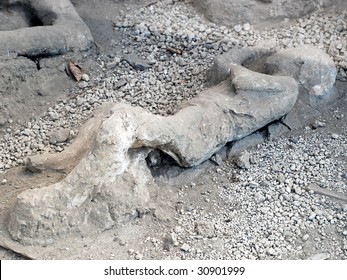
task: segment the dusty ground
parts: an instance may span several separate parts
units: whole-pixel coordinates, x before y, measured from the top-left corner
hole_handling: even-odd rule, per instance
[[[235,167],[231,160],[224,162],[222,166],[218,167],[211,162],[207,162],[203,166],[187,172],[182,176],[170,179],[170,185],[167,178],[158,178],[159,187],[153,190],[153,196],[157,202],[141,219],[137,219],[132,223],[116,231],[110,231],[102,235],[103,243],[82,238],[80,251],[77,256],[70,252],[70,248],[66,246],[60,250],[63,257],[66,251],[66,258],[96,259],[153,258],[151,259],[182,258],[182,250],[178,247],[173,246],[169,236],[173,228],[177,228],[180,215],[190,207],[201,210],[211,215],[218,215],[218,208],[230,206],[225,205],[219,194],[223,189],[220,184],[215,184],[217,175],[219,182],[230,182],[230,176],[226,173],[218,173],[216,169]],[[6,102],[22,103],[22,106],[13,107],[8,116],[0,116],[12,119],[13,126],[22,124],[26,119],[44,112],[58,100],[67,98],[76,87],[75,82],[61,69],[56,69],[61,63],[60,59],[57,63],[52,63],[43,74],[34,73],[29,85],[30,96],[26,96],[27,88],[21,89],[18,96],[6,96]],[[113,27],[113,21],[117,16],[130,10],[156,2],[152,0],[144,1],[133,0],[129,1],[95,0],[81,1],[73,0],[76,9],[91,30],[96,43],[95,51],[85,63],[85,68],[89,70],[92,76],[95,70],[93,59],[95,55],[100,54],[109,55],[116,51],[110,42],[122,38]],[[21,166],[10,170],[5,174],[0,174],[0,183],[5,177],[8,183],[0,186],[0,215],[4,215],[4,209],[6,205],[13,203],[14,194],[18,193],[29,186],[37,187],[55,182],[62,178],[63,174],[46,173],[41,175],[34,175],[26,171]],[[326,122],[326,127],[319,129],[321,134],[330,135],[334,133],[343,134],[347,129],[346,117],[347,113],[346,97],[338,102],[333,108],[319,118]],[[21,259],[24,257],[12,251],[0,248],[0,259]],[[318,132],[305,127],[293,132],[289,135],[299,135],[308,140],[311,134]],[[5,28],[17,28],[25,25],[16,13],[12,18],[12,25]],[[216,240],[204,240],[206,246],[212,246],[217,250],[223,246]],[[338,90],[347,97],[347,82],[338,82]],[[49,251],[43,255],[47,258],[53,258]],[[312,252],[307,247],[307,256]],[[94,245],[83,246],[83,242]],[[267,27],[265,23],[261,28]]]

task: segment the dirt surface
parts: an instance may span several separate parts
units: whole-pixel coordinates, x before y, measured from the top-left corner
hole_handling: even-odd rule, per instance
[[[79,240],[65,240],[64,247],[60,247],[62,258],[77,259],[181,259],[194,257],[184,255],[185,250],[172,239],[171,233],[177,230],[179,235],[181,225],[177,223],[183,212],[187,213],[191,207],[211,216],[218,215],[219,209],[231,207],[219,195],[224,189],[222,182],[229,185],[235,179],[228,173],[219,172],[220,170],[237,169],[232,159],[226,159],[220,167],[210,161],[190,170],[176,172],[179,168],[168,168],[169,173],[161,172],[162,177],[157,175],[158,186],[151,191],[155,205],[149,207],[139,214],[139,218],[120,228],[102,233],[97,239],[81,236]],[[0,110],[0,138],[4,135],[6,129],[23,125],[27,120],[41,115],[60,100],[69,98],[79,88],[73,78],[66,73],[65,66],[67,61],[73,59],[82,63],[82,67],[92,76],[97,74],[96,59],[98,55],[111,56],[122,46],[113,43],[121,40],[121,34],[114,27],[114,21],[121,15],[133,10],[153,4],[155,1],[90,0],[84,1],[73,0],[74,7],[90,29],[95,40],[95,50],[88,54],[88,58],[64,56],[36,61],[24,58],[20,60],[0,60],[0,105],[4,110]],[[33,175],[20,166],[0,174],[0,182],[7,182],[0,185],[0,215],[5,215],[4,209],[14,203],[15,195],[27,188],[35,188],[51,184],[62,179],[65,174],[47,172]],[[347,112],[347,82],[338,81],[337,87],[344,97],[331,109],[318,118],[327,124],[319,130],[320,135],[344,134],[347,130],[346,116]],[[28,25],[18,11],[4,11],[0,9],[0,30],[16,29]],[[313,120],[301,128],[284,135],[283,138],[297,136],[307,139],[319,131],[312,128]],[[210,253],[213,259],[213,252],[206,249],[223,250],[223,246],[217,238],[203,238],[201,242],[201,250]],[[24,250],[21,255],[0,247],[0,259],[26,259]],[[1,82],[7,79],[13,79],[19,88],[2,88]],[[56,255],[48,250],[43,249],[38,258],[52,259]],[[307,247],[303,255],[291,258],[306,258],[315,252],[312,245]],[[334,232],[331,238],[342,240],[346,238]],[[347,158],[342,156],[342,162],[346,162]],[[269,27],[264,23],[259,28]],[[18,83],[25,77],[25,83]],[[79,249],[75,253],[70,251]]]

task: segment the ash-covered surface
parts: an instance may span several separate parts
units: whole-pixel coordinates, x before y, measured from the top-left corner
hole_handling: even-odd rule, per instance
[[[77,132],[80,125],[91,116],[94,109],[104,102],[123,102],[142,107],[153,113],[164,115],[172,114],[182,102],[191,98],[204,89],[205,77],[214,57],[233,47],[260,45],[270,47],[286,48],[303,44],[315,45],[325,50],[334,60],[338,70],[338,88],[343,97],[336,106],[320,117],[305,125],[303,129],[289,133],[290,138],[283,137],[264,143],[250,151],[249,170],[240,169],[231,158],[215,168],[210,167],[193,180],[176,180],[174,187],[169,185],[169,180],[163,185],[159,195],[161,201],[167,200],[168,207],[161,206],[137,220],[133,226],[136,235],[129,237],[121,231],[109,231],[114,246],[88,248],[78,258],[107,259],[119,258],[170,259],[293,259],[318,258],[347,259],[347,212],[346,203],[347,165],[346,87],[347,66],[346,49],[347,31],[345,10],[319,11],[293,22],[282,28],[267,30],[256,30],[249,23],[228,28],[207,22],[197,14],[190,4],[179,1],[148,1],[142,6],[132,0],[129,5],[119,4],[123,11],[118,11],[119,17],[107,18],[108,24],[114,28],[114,40],[110,37],[108,43],[103,40],[100,55],[96,58],[97,66],[61,101],[50,107],[45,114],[34,117],[22,125],[16,125],[15,117],[0,119],[0,124],[3,131],[0,146],[1,210],[5,207],[10,193],[15,193],[34,184],[36,180],[28,181],[19,169],[13,168],[21,165],[28,155],[44,152],[62,151]],[[341,199],[317,194],[309,189],[316,186],[334,192]],[[70,130],[69,135],[60,144],[49,140],[59,138],[61,129]],[[10,252],[4,251],[1,258],[15,258]],[[39,178],[42,184],[48,183],[52,178]],[[135,61],[129,63],[129,53]],[[123,252],[117,255],[115,248]]]

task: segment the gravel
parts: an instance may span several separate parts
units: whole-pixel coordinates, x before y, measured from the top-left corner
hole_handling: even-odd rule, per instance
[[[238,25],[230,29],[207,22],[194,11],[190,5],[176,1],[159,1],[155,4],[126,13],[114,23],[115,29],[123,33],[123,40],[110,42],[115,46],[115,54],[97,57],[99,68],[97,73],[84,74],[78,88],[68,98],[59,102],[43,115],[29,120],[24,127],[16,127],[9,122],[0,141],[0,173],[24,163],[26,157],[36,153],[57,152],[63,151],[77,132],[80,125],[90,117],[94,109],[106,102],[123,102],[136,106],[140,106],[155,114],[166,115],[173,114],[179,105],[203,90],[206,74],[215,56],[235,47],[262,45],[271,45],[281,48],[294,47],[303,44],[311,44],[327,51],[334,60],[338,70],[338,79],[347,80],[347,10],[330,16],[317,12],[299,20],[288,28],[256,31],[251,24]],[[326,121],[316,121],[313,125],[314,130],[307,128],[310,137],[297,136],[290,139],[278,138],[258,145],[257,149],[238,158],[238,168],[233,161],[221,162],[219,158],[215,158],[216,174],[208,174],[213,178],[211,189],[219,190],[214,194],[207,192],[201,195],[210,208],[199,207],[177,213],[178,226],[173,229],[169,241],[175,246],[169,252],[158,249],[158,254],[185,259],[253,259],[324,258],[347,259],[347,206],[339,201],[335,201],[307,190],[307,186],[313,183],[338,193],[347,193],[346,176],[346,164],[339,160],[347,158],[347,130],[328,135],[318,131],[327,126]],[[135,259],[151,258],[144,253],[131,251]]]
[[[212,177],[212,182],[204,177],[193,183],[199,188],[208,187],[209,191],[201,192],[201,196],[209,197],[208,202],[202,204],[196,203],[187,211],[179,211],[176,218],[179,225],[172,230],[177,234],[176,239],[188,249],[178,253],[174,248],[164,256],[179,256],[183,259],[307,259],[322,255],[330,259],[347,259],[347,228],[347,201],[333,200],[310,191],[307,187],[313,183],[339,194],[347,194],[347,181],[343,176],[346,169],[347,147],[347,131],[335,140],[323,132],[316,132],[297,137],[295,144],[284,137],[265,142],[249,152],[253,162],[248,170],[237,168],[234,162],[228,160],[214,170],[210,170],[207,177]],[[187,188],[188,197],[181,200],[182,205],[193,205]],[[194,201],[201,200],[195,196]]]

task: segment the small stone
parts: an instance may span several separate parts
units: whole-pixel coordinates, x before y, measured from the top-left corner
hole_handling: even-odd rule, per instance
[[[139,70],[142,71],[144,70],[152,67],[147,61],[141,58],[135,54],[131,53],[132,54],[125,55],[123,59],[129,63],[135,70]]]
[[[267,207],[262,207],[260,210],[263,215],[264,213],[264,215],[268,213],[269,212],[269,208]]]
[[[50,111],[49,113],[48,111],[48,115],[51,120],[54,121],[59,119],[59,114],[54,111]]]
[[[251,167],[250,160],[250,155],[248,151],[242,151],[241,154],[236,157],[235,162],[235,163],[239,168],[244,169],[249,169]]]
[[[56,131],[53,132],[50,137],[49,142],[52,144],[62,143],[67,141],[69,139],[70,135],[70,129],[68,128],[63,128],[65,129],[60,129]]]
[[[23,135],[27,136],[31,136],[32,135],[32,131],[29,129],[24,129],[22,133]]]
[[[314,212],[312,212],[308,218],[309,220],[313,221],[316,217],[316,213]]]
[[[116,90],[126,85],[127,84],[127,80],[122,78],[122,80],[121,78],[118,82],[114,83],[113,88],[115,90]]]
[[[332,133],[331,138],[337,140],[335,139],[339,139],[339,135],[337,134],[333,134]]]
[[[183,231],[183,228],[181,226],[177,226],[174,228],[174,232],[177,234]]]
[[[86,88],[88,86],[88,82],[84,81],[80,81],[78,84],[78,87],[82,89]]]
[[[252,182],[249,182],[248,186],[253,189],[256,188],[260,187],[258,186],[260,185],[256,182],[250,181]]]
[[[304,192],[303,191],[300,187],[296,186],[294,188],[295,193],[299,195],[300,195]]]
[[[255,200],[257,203],[261,203],[265,201],[266,200],[265,196],[261,195],[263,194],[257,193],[255,195]]]
[[[277,251],[273,248],[269,248],[267,251],[267,252],[269,255],[276,256],[277,255]]]
[[[285,182],[285,178],[286,179],[284,174],[283,173],[279,173],[277,177],[278,182],[283,183]]]
[[[150,167],[158,166],[161,162],[161,155],[159,150],[155,149],[156,150],[151,151],[147,157],[146,159],[147,163]]]
[[[298,207],[300,207],[301,203],[300,201],[294,201],[293,204],[294,205]]]
[[[82,74],[81,79],[84,81],[88,82],[90,79],[89,75],[85,74]]]
[[[327,126],[326,125],[326,123],[319,121],[316,120],[313,124],[312,123],[313,128],[317,129],[318,128]]]
[[[7,179],[3,179],[1,183],[3,185],[4,185],[8,182]]]
[[[191,247],[186,243],[184,243],[181,247],[180,249],[184,252],[189,252],[189,251]]]
[[[234,25],[234,30],[238,33],[242,31],[242,26],[240,25],[236,25],[235,27]]]
[[[181,57],[177,57],[175,60],[178,65],[181,66],[185,66],[186,64],[185,60]]]
[[[305,241],[307,241],[309,239],[309,235],[308,234],[304,234],[306,235],[302,236],[302,240]]]
[[[251,25],[249,23],[245,23],[243,26],[243,28],[245,31],[249,31],[251,29]]]
[[[175,233],[170,233],[170,234],[168,238],[169,242],[172,242],[170,243],[174,244],[178,242],[177,238],[177,234]]]
[[[218,166],[219,166],[221,165],[223,161],[220,155],[218,154],[213,154],[215,155],[211,156],[210,160]]]

